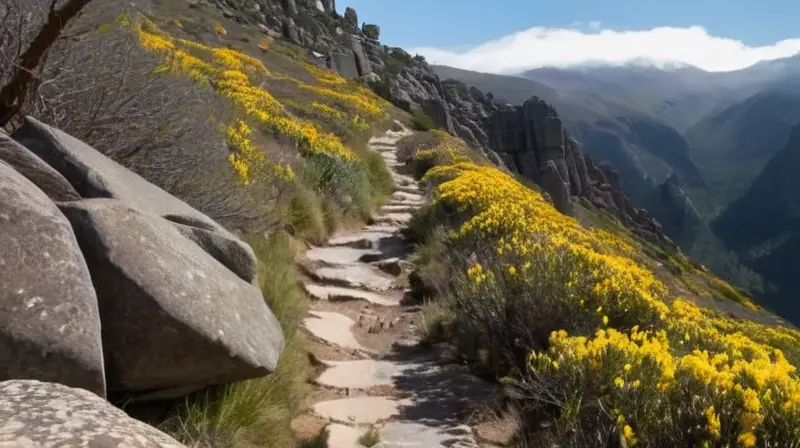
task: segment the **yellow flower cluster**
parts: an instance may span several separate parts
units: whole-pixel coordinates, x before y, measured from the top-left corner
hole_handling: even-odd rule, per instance
[[[374,122],[385,117],[386,113],[383,102],[377,99],[374,94],[370,94],[365,91],[348,92],[344,92],[334,88],[326,86],[317,86],[305,84],[301,84],[299,88],[327,98],[344,107],[352,108],[355,112],[368,118]]]
[[[188,74],[194,79],[208,82],[264,129],[279,135],[285,136],[298,143],[300,149],[309,153],[330,155],[350,162],[357,161],[357,156],[344,145],[336,135],[321,131],[315,124],[297,119],[289,115],[278,100],[258,82],[258,79],[272,76],[260,60],[232,49],[212,47],[184,39],[175,39],[158,30],[152,23],[142,19],[134,28],[144,49],[164,54],[165,62],[157,71],[168,71]],[[237,173],[253,172],[253,167],[244,168],[252,158],[242,157],[233,157],[231,163]]]
[[[539,194],[495,167],[480,166],[449,155],[450,163],[433,167],[423,179],[436,185],[432,207],[455,211],[464,217],[447,244],[465,247],[487,259],[484,264],[473,262],[464,274],[467,283],[478,292],[468,295],[476,300],[494,294],[516,294],[520,291],[547,291],[579,321],[574,328],[601,328],[592,336],[583,335],[569,336],[565,330],[552,333],[547,350],[532,353],[529,361],[530,380],[540,385],[554,385],[566,393],[598,400],[604,409],[615,409],[618,431],[630,446],[650,438],[664,437],[665,431],[680,439],[690,426],[702,425],[701,431],[690,430],[697,446],[714,446],[718,443],[740,446],[798,446],[800,442],[800,380],[795,367],[800,363],[800,331],[731,318],[682,299],[669,300],[667,287],[647,268],[635,260],[640,250],[635,242],[624,240],[605,231],[584,229],[576,220],[561,214]],[[416,154],[420,158],[431,158],[435,154],[456,155],[444,146]]]
[[[599,307],[606,310],[605,316],[613,322],[627,315],[645,319],[646,323],[653,323],[668,312],[668,308],[660,299],[666,292],[664,285],[654,277],[652,273],[624,255],[634,250],[630,244],[605,231],[584,229],[577,221],[556,211],[539,193],[526,187],[507,174],[494,167],[462,162],[434,167],[426,174],[425,179],[441,181],[436,190],[436,201],[448,204],[460,212],[469,212],[471,216],[458,231],[458,237],[491,242],[497,255],[519,260],[516,270],[525,272],[531,265],[569,268],[565,299],[592,309]]]
[[[236,151],[231,152],[228,159],[241,183],[249,186],[255,179],[277,179],[283,182],[289,182],[294,179],[294,173],[289,165],[269,163],[264,153],[255,148],[249,138],[253,131],[243,120],[239,120],[226,130],[228,144]]]

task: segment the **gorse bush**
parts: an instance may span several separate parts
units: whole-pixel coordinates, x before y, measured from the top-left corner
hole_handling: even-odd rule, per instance
[[[449,313],[446,329],[468,360],[515,385],[525,421],[522,439],[531,445],[602,446],[624,443],[628,446],[800,446],[800,382],[796,373],[800,331],[740,321],[694,305],[690,300],[672,298],[667,287],[641,262],[642,248],[635,241],[598,229],[585,229],[575,219],[562,215],[537,192],[494,167],[443,157],[444,164],[429,169],[423,180],[434,186],[434,201],[412,221],[413,233],[424,237],[435,220],[449,228],[446,237],[438,242],[447,273],[438,272],[435,288]],[[418,150],[415,159],[428,159],[431,154]]]

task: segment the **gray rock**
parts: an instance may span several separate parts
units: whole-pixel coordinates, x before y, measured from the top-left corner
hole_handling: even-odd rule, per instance
[[[351,36],[351,46],[356,62],[358,68],[358,72],[360,76],[366,75],[372,72],[371,64],[369,60],[365,54],[359,38],[356,36]]]
[[[316,0],[315,4],[316,8],[319,12],[325,12],[325,6],[322,0]]]
[[[26,117],[25,124],[13,137],[24,144],[60,173],[85,197],[115,198],[134,208],[166,218],[172,222],[197,229],[192,239],[211,251],[211,255],[220,260],[229,259],[237,262],[222,262],[248,281],[252,280],[257,264],[254,254],[246,249],[229,252],[234,248],[245,245],[238,238],[207,216],[82,142],[63,132],[42,123],[30,117]],[[229,249],[220,251],[221,246]]]
[[[360,75],[354,54],[350,53],[335,53],[331,56],[339,73],[342,77],[349,78],[356,78]]]
[[[147,392],[205,386],[262,376],[274,370],[284,343],[280,325],[267,306],[259,290],[241,279],[186,238],[169,222],[156,216],[145,214],[118,201],[105,198],[61,204],[62,210],[72,224],[94,280],[103,328],[103,345],[109,391]]]
[[[59,130],[42,123],[31,117],[26,117],[24,126],[12,135],[15,139],[40,157],[64,176],[83,198],[111,198],[118,199],[135,208],[164,217],[179,220],[184,224],[216,231],[230,236],[228,231],[207,216],[104,155],[85,143]]]
[[[298,10],[297,5],[295,0],[283,0],[283,7],[286,12],[291,16],[294,16],[298,14]]]
[[[4,133],[0,133],[0,160],[5,162],[33,183],[53,200],[58,201],[68,201],[79,200],[80,196],[65,178],[33,153]]]
[[[218,233],[195,227],[181,225],[176,223],[176,228],[186,237],[202,248],[205,252],[218,261],[246,282],[252,283],[258,278],[258,268],[255,254],[249,245],[239,240],[226,238]]]
[[[283,36],[291,42],[301,46],[302,44],[299,31],[293,19],[292,18],[288,18],[283,21],[282,26]]]
[[[346,22],[356,28],[358,27],[358,17],[357,13],[354,8],[348,7],[345,9],[344,18],[345,22]]]
[[[372,72],[363,76],[362,78],[365,82],[370,83],[377,83],[381,82],[381,76],[374,72]]]
[[[87,391],[58,384],[28,380],[15,380],[0,383],[0,446],[15,447],[57,447],[128,448],[179,448],[184,446],[171,437],[156,429],[132,418],[106,401]]]
[[[374,40],[378,40],[380,36],[380,26],[373,24],[363,24],[362,28],[362,32],[369,38]]]
[[[540,186],[550,195],[557,210],[566,215],[572,215],[572,205],[570,199],[570,195],[569,184],[563,178],[559,172],[554,162],[551,160],[546,163],[540,175]]]
[[[100,322],[97,301],[90,274],[68,221],[48,197],[31,182],[4,163],[0,162],[0,251],[0,356],[0,379],[34,379],[57,382],[85,389],[105,397],[105,387]]]

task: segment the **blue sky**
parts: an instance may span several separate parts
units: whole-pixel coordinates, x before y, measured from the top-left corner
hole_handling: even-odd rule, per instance
[[[339,0],[336,8],[342,13],[347,5],[356,8],[360,20],[381,25],[383,43],[417,51],[436,62],[473,69],[484,67],[484,71],[511,72],[543,65],[570,65],[588,61],[620,63],[635,59],[652,58],[657,62],[682,62],[710,70],[730,70],[750,65],[761,60],[794,55],[800,50],[800,28],[796,19],[800,16],[800,0],[512,0],[407,0],[399,2],[383,0]],[[558,56],[561,50],[572,55]]]

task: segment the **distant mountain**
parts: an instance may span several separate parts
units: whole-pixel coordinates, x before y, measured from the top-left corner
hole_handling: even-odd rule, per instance
[[[743,196],[731,204],[727,209],[713,224],[714,231],[726,245],[736,251],[745,264],[777,287],[777,291],[772,294],[771,306],[787,318],[797,320],[800,316],[800,310],[796,301],[800,291],[800,277],[796,271],[800,263],[800,175],[800,124],[792,129],[786,145],[773,156]]]
[[[712,202],[717,209],[722,209],[729,203],[746,192],[748,187],[777,152],[783,148],[792,129],[800,120],[800,79],[784,79],[769,84],[753,95],[711,112],[686,131],[686,136],[691,145],[693,157],[701,168],[705,179],[709,183]]]
[[[711,73],[689,67],[665,70],[639,65],[618,67],[590,66],[566,69],[540,68],[514,77],[473,72],[441,66],[432,67],[443,78],[453,78],[494,94],[496,98],[518,104],[535,94],[550,103],[558,110],[571,134],[582,143],[585,152],[610,165],[617,171],[634,203],[649,210],[664,226],[665,232],[687,252],[733,282],[746,286],[760,284],[755,275],[741,267],[733,253],[717,238],[709,225],[709,220],[720,213],[724,206],[743,191],[785,140],[795,112],[800,112],[791,98],[790,75],[796,68],[800,74],[800,60],[764,62],[741,72]],[[759,107],[749,98],[763,94],[763,101]],[[738,174],[744,181],[738,190],[732,186]],[[761,154],[761,158],[745,159],[743,154]],[[747,160],[747,168],[736,167],[739,160]],[[749,172],[748,178],[742,177],[740,172]],[[759,111],[764,106],[771,111]]]

